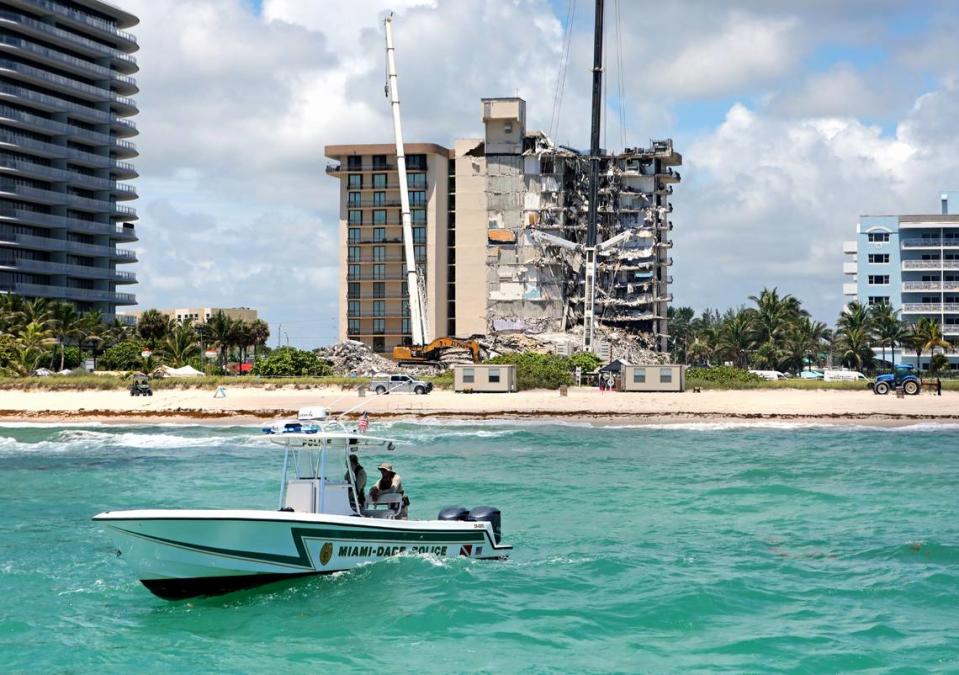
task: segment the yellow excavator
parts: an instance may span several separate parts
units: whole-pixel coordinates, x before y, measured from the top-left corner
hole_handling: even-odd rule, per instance
[[[434,340],[425,345],[399,345],[393,348],[392,359],[400,364],[407,363],[413,363],[417,364],[438,362],[442,353],[446,350],[453,348],[466,349],[470,351],[473,362],[477,363],[481,360],[479,343],[475,340],[450,337],[441,337]]]

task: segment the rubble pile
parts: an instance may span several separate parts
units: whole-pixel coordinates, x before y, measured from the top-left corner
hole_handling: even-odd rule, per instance
[[[476,338],[485,354],[491,357],[501,354],[520,352],[549,353],[566,353],[571,354],[581,350],[583,335],[583,326],[577,326],[566,332],[530,334],[510,332],[494,333]],[[622,358],[630,364],[643,365],[650,365],[668,362],[668,354],[657,352],[652,336],[645,334],[636,334],[620,329],[612,329],[598,325],[595,337],[596,342],[609,342],[611,350],[610,359]]]
[[[395,370],[396,366],[393,361],[377,354],[367,345],[358,341],[348,340],[334,345],[318,348],[315,353],[330,365],[337,375],[356,376],[368,376],[383,372],[389,372]]]

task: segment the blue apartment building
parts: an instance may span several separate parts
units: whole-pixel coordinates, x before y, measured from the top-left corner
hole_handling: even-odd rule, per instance
[[[959,369],[959,191],[941,193],[939,213],[926,215],[860,215],[856,240],[843,242],[843,252],[851,258],[843,264],[843,272],[851,279],[842,286],[847,303],[856,300],[865,305],[891,304],[905,322],[914,322],[922,316],[933,318],[941,325],[945,340],[957,345],[945,351],[953,369]],[[916,363],[915,351],[897,349],[892,358],[896,363]],[[924,369],[928,366],[928,354],[922,360]],[[876,348],[877,357],[882,351]]]

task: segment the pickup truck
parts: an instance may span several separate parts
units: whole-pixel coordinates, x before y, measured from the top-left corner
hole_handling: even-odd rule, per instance
[[[395,392],[422,394],[428,394],[433,388],[432,383],[414,379],[408,375],[402,374],[378,374],[372,378],[368,389],[379,395]]]

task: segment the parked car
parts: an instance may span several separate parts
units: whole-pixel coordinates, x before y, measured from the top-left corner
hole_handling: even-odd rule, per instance
[[[824,374],[822,371],[814,370],[803,370],[799,375],[800,379],[811,380],[824,380]]]
[[[415,379],[408,375],[402,374],[377,374],[372,379],[369,386],[369,390],[374,392],[379,395],[387,394],[395,392],[408,393],[412,393],[420,395],[429,393],[433,388],[432,383]]]
[[[848,370],[842,369],[844,370],[824,370],[824,381],[864,381],[868,379],[863,373],[856,371]]]
[[[772,370],[749,370],[749,372],[764,379],[773,381],[786,379],[786,375],[780,371]]]

